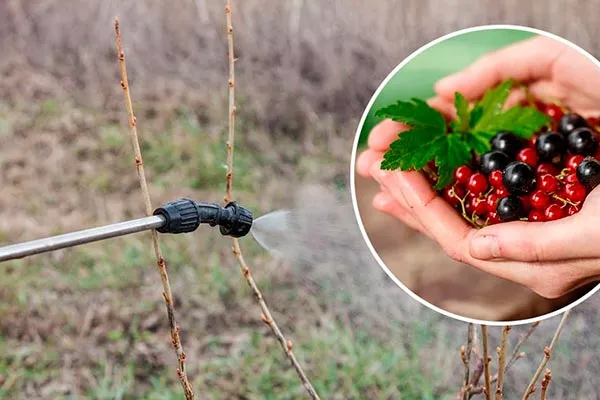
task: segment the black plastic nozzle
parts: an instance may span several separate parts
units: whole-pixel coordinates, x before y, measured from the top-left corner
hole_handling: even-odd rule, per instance
[[[212,226],[219,226],[221,234],[239,238],[248,234],[253,222],[253,217],[250,211],[234,202],[231,202],[224,207],[214,203],[196,202],[190,199],[184,198],[166,204],[154,211],[154,215],[162,215],[165,219],[165,224],[156,230],[162,233],[184,233],[191,232],[197,229],[201,223],[206,223]]]

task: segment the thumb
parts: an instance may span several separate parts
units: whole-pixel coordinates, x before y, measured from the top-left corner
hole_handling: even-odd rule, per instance
[[[592,226],[598,225],[582,218],[578,214],[564,219],[550,222],[513,222],[495,225],[481,229],[470,241],[470,254],[474,259],[495,261],[508,260],[531,262],[550,261],[596,257],[600,254],[600,248],[597,244],[600,231]],[[591,228],[596,232],[590,232]]]
[[[543,79],[550,78],[554,62],[567,47],[554,39],[542,36],[536,37],[511,45],[497,51],[486,54],[462,71],[446,77],[436,83],[435,90],[439,96],[452,100],[455,92],[460,92],[469,100],[480,98],[486,90],[505,80],[512,78],[519,82],[537,81]]]

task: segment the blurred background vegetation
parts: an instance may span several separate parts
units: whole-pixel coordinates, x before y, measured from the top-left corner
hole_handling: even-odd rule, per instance
[[[0,5],[0,243],[12,243],[141,216],[143,208],[131,155],[111,24],[114,16],[121,18],[132,91],[152,197],[155,205],[183,196],[218,202],[224,192],[227,71],[223,1],[6,0]],[[310,1],[234,0],[239,118],[235,167],[235,197],[258,214],[293,204],[297,188],[310,182],[346,191],[353,138],[361,113],[380,82],[407,54],[440,35],[471,25],[506,22],[536,26],[558,33],[597,53],[599,26],[594,18],[598,1],[578,2],[452,0],[442,3],[430,0],[364,2],[355,0]],[[160,286],[147,235],[142,234],[0,265],[0,397],[11,399],[181,399]],[[464,340],[466,326],[419,307],[387,281],[389,302],[375,308],[367,296],[314,268],[311,272],[274,261],[248,238],[242,242],[257,279],[282,328],[294,341],[294,348],[323,399],[426,399],[453,398],[462,376],[458,348]],[[303,397],[303,389],[264,324],[229,251],[230,242],[207,227],[192,235],[165,238],[164,242],[189,371],[200,399],[294,399]],[[598,372],[596,308],[592,305],[573,316],[554,361],[553,399],[596,398],[594,379]],[[525,350],[531,353],[506,379],[516,385],[506,393],[509,399],[525,386],[556,321],[546,321]],[[334,264],[341,277],[355,270]],[[376,265],[370,273],[383,275]]]
[[[511,29],[495,29],[469,32],[448,39],[426,50],[415,56],[399,70],[392,75],[377,95],[368,109],[366,118],[360,132],[359,147],[364,145],[372,128],[382,120],[374,115],[377,110],[400,100],[408,100],[413,97],[427,99],[434,96],[433,86],[439,79],[465,68],[481,56],[487,53],[536,35],[530,32]]]

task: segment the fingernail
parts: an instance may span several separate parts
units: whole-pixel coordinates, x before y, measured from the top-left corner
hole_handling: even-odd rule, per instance
[[[476,236],[476,237],[472,239],[470,249],[471,256],[477,259],[487,260],[500,257],[500,253],[498,243],[496,237],[487,235]]]

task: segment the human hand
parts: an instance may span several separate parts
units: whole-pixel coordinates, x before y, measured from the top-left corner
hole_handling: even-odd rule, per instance
[[[596,216],[600,210],[600,188],[588,196],[582,209],[578,214],[556,221],[539,223],[523,222],[510,222],[475,230],[444,201],[437,194],[419,172],[381,171],[379,164],[390,144],[404,127],[399,123],[384,121],[373,129],[369,137],[369,148],[357,159],[357,172],[364,176],[371,176],[379,182],[382,190],[373,199],[374,207],[399,219],[437,241],[453,259],[464,262],[494,275],[519,283],[547,298],[557,298],[600,278],[600,251],[594,243],[600,239],[600,216]],[[551,39],[539,37],[514,45],[482,58],[465,70],[444,79],[436,85],[437,98],[430,100],[430,105],[447,113],[454,113],[452,99],[455,91],[459,91],[472,100],[478,98],[489,88],[510,77],[528,85],[534,96],[542,98],[553,97],[581,114],[598,113],[599,94],[600,71],[582,55],[569,47]]]

